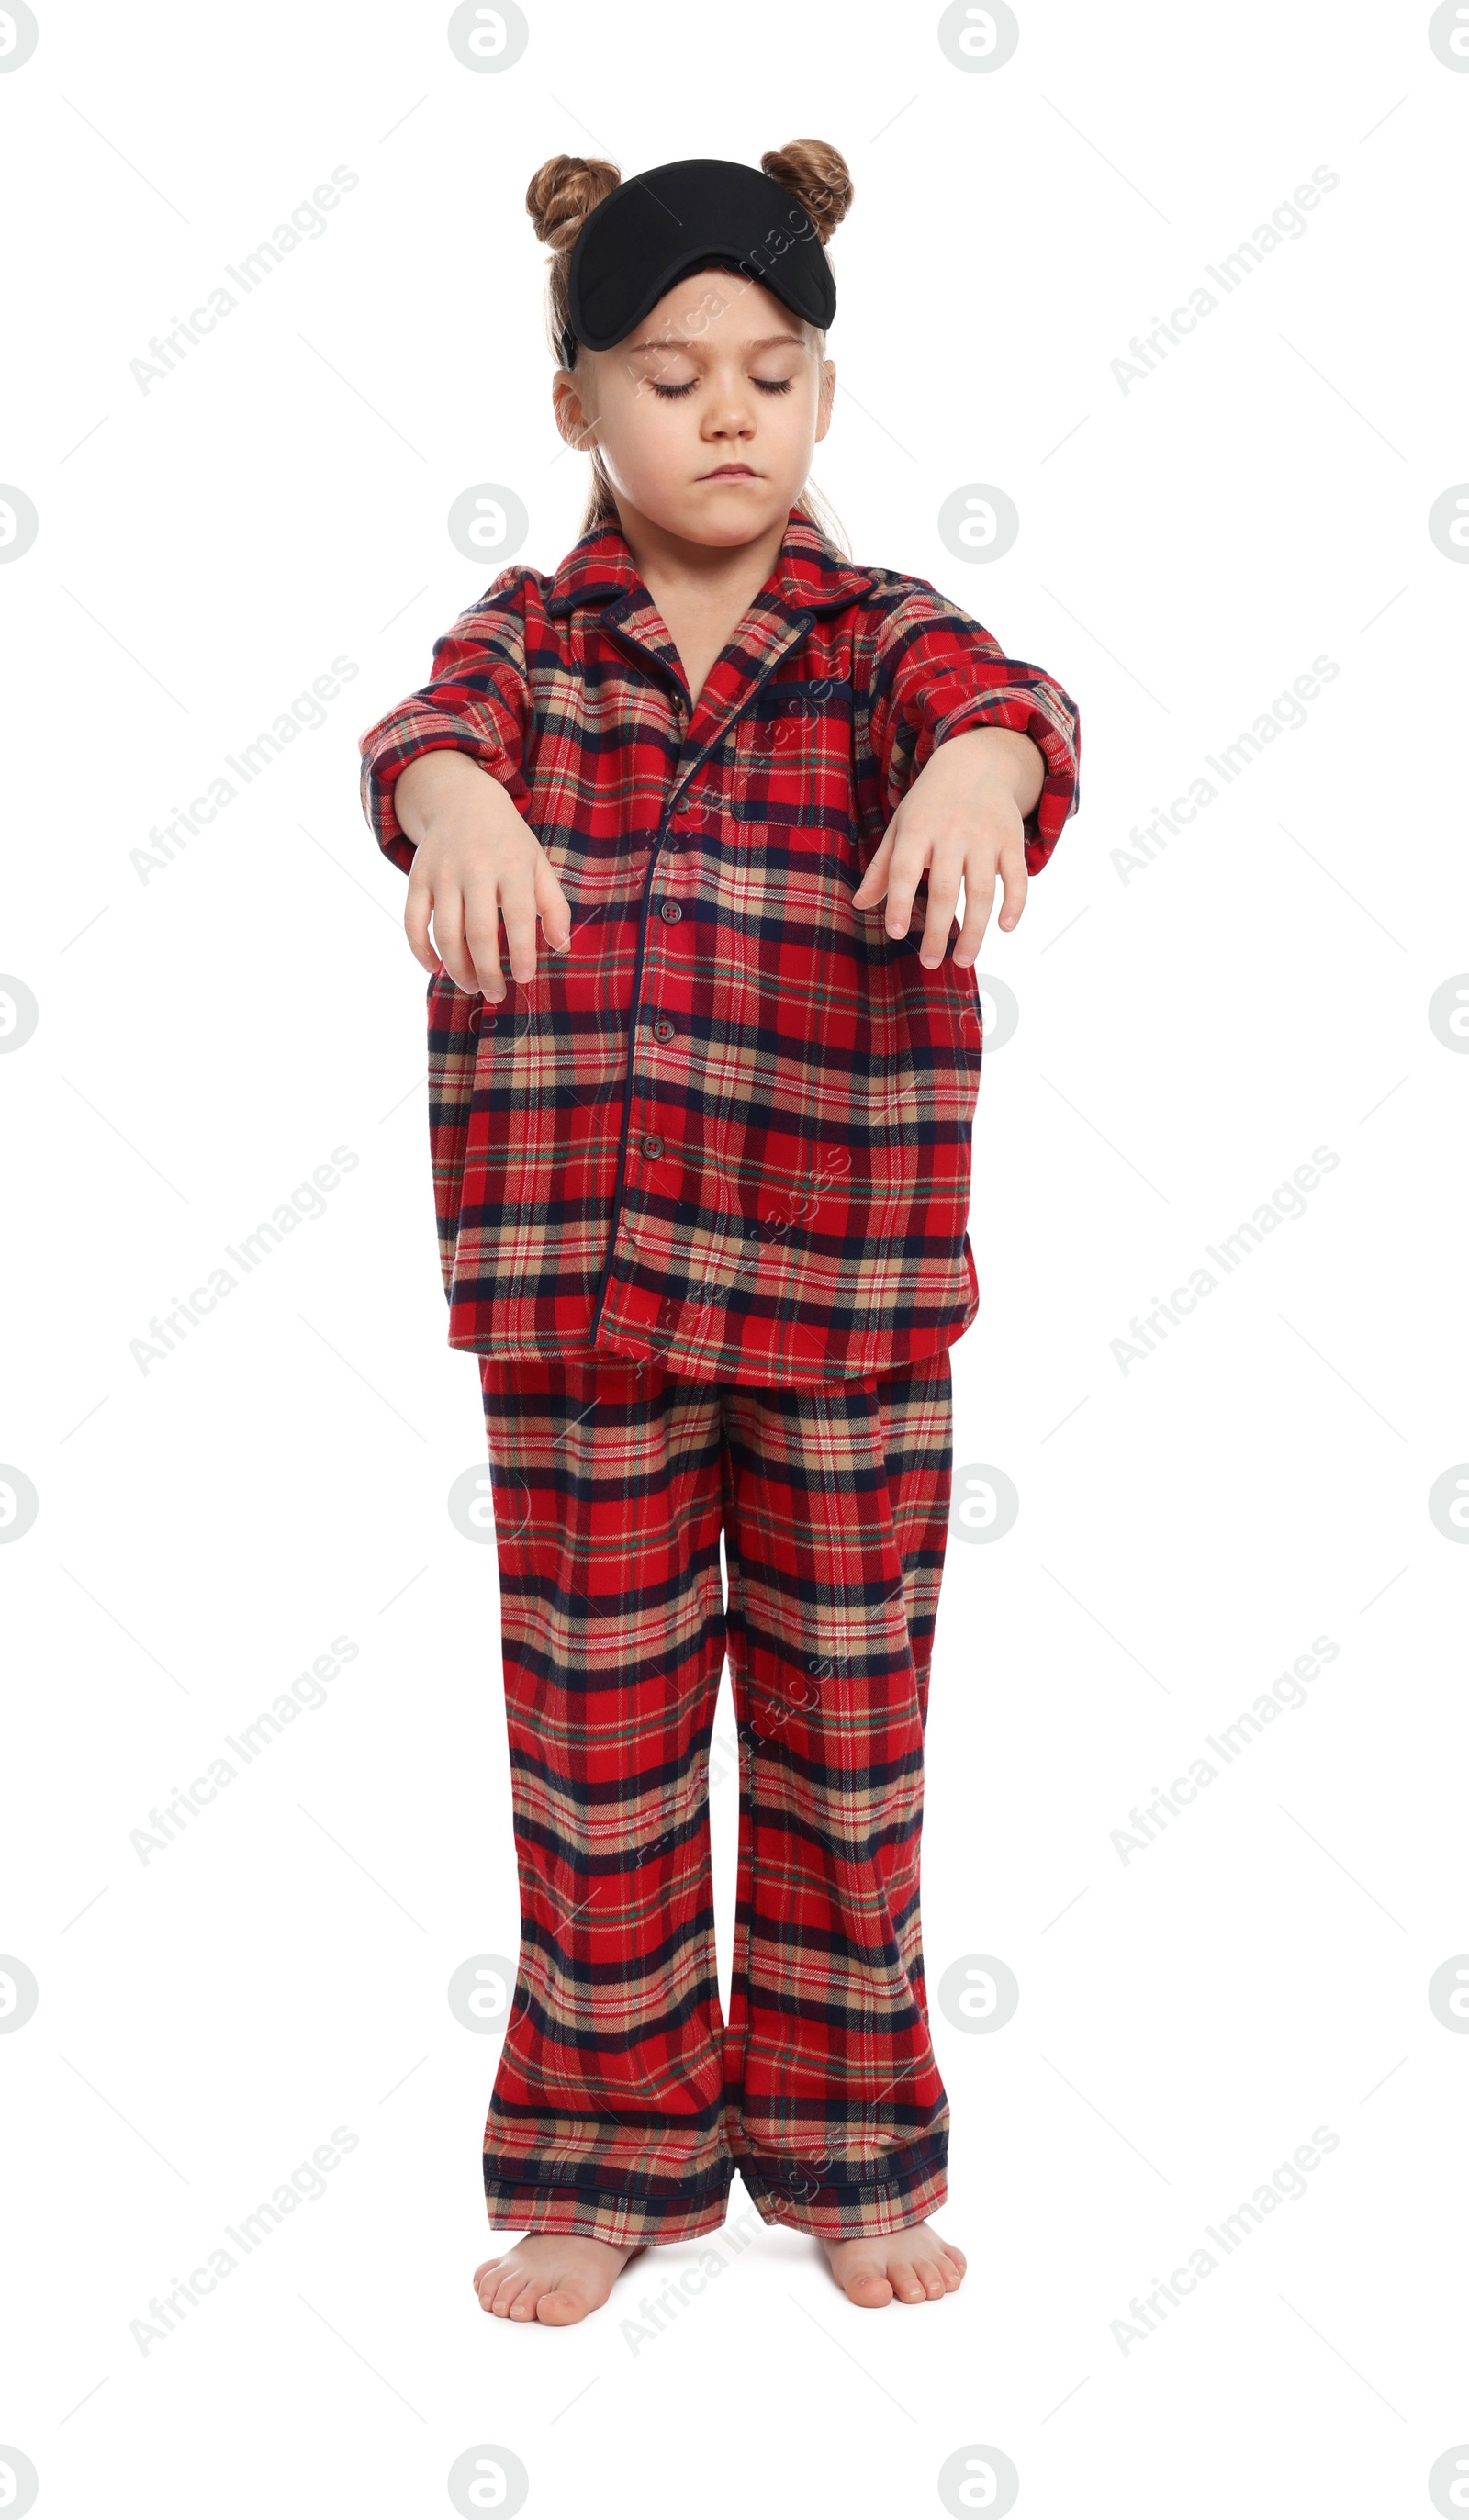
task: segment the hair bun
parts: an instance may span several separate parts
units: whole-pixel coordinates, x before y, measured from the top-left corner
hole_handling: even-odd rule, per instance
[[[531,178],[526,193],[526,206],[538,240],[558,251],[569,251],[588,215],[621,182],[620,169],[608,161],[558,155],[544,161]]]
[[[823,247],[851,205],[854,189],[848,163],[837,149],[818,139],[795,139],[780,150],[764,153],[759,161],[763,170],[803,203]]]

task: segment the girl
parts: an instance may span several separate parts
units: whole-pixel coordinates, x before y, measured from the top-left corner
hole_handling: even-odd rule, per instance
[[[493,1485],[522,1936],[517,1987],[484,2132],[489,2228],[528,2233],[473,2278],[494,2315],[567,2324],[598,2306],[635,2251],[718,2228],[736,2165],[761,2218],[813,2235],[852,2303],[927,2302],[956,2288],[966,2261],[927,2219],[944,2197],[948,2108],[930,2039],[918,1903],[924,1722],[952,1471],[949,1351],[979,1304],[966,1214],[981,1039],[974,966],[1000,877],[1007,930],[1077,800],[1077,713],[1066,693],[918,579],[849,562],[805,483],[832,414],[834,280],[823,248],[852,198],[840,154],[807,139],[748,165],[686,159],[622,183],[611,164],[557,156],[530,180],[527,208],[548,246],[556,422],[594,472],[582,535],[552,575],[511,565],[436,647],[431,681],[363,737],[363,802],[383,850],[408,875],[405,929],[429,982],[430,1131],[451,1344],[479,1354]],[[740,1739],[739,1872],[729,2018],[720,2015],[710,1869],[707,1753],[726,1655]]]

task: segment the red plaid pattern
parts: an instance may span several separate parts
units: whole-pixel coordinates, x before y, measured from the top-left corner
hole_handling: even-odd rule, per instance
[[[504,1679],[523,1918],[519,1975],[484,2132],[484,2185],[491,2228],[577,2231],[614,2241],[683,2239],[720,2226],[735,2166],[763,2219],[832,2237],[890,2230],[923,2220],[943,2201],[949,2112],[929,2034],[919,1912],[919,1852],[929,1664],[951,1496],[951,1389],[946,1350],[917,1365],[817,1390],[712,1384],[616,1359],[481,1363],[500,1572]],[[729,2021],[721,2018],[714,1939],[706,1773],[720,1676],[727,1652],[740,1744],[739,1866]],[[727,1614],[719,1567],[721,1523],[728,1568]]]
[[[975,972],[918,963],[927,886],[900,940],[850,900],[898,802],[938,742],[973,727],[999,725],[1029,734],[1045,756],[1045,787],[1027,828],[1027,865],[1039,870],[1078,801],[1078,710],[1041,670],[1007,658],[987,632],[923,581],[847,563],[794,509],[777,563],[692,704],[678,653],[616,526],[583,536],[552,576],[508,567],[436,648],[432,680],[363,736],[363,804],[386,854],[406,870],[413,851],[392,811],[393,782],[409,762],[433,748],[466,749],[504,784],[545,846],[573,910],[572,946],[492,1009],[440,974],[429,988],[430,1131],[451,1345],[522,1361],[611,1353],[703,1379],[808,1387],[884,1369],[947,1347],[973,1321],[979,1299],[969,1234],[970,1144],[983,1048]]]

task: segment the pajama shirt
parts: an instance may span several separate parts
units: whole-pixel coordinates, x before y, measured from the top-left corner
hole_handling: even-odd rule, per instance
[[[794,508],[773,569],[693,699],[676,649],[615,523],[582,536],[553,574],[507,567],[436,647],[431,680],[363,736],[362,802],[382,849],[406,871],[414,853],[392,808],[396,777],[427,750],[463,749],[504,785],[548,854],[572,911],[572,942],[493,1006],[438,973],[428,986],[430,1142],[450,1344],[478,1353],[495,1495],[504,1668],[524,1922],[520,1972],[484,2139],[491,2224],[669,2239],[715,2227],[735,2164],[762,2215],[829,2235],[911,2224],[942,2198],[948,2114],[928,2036],[918,1904],[923,1723],[951,1461],[948,1349],[975,1318],[979,1297],[967,1220],[982,1032],[974,969],[921,968],[926,883],[900,939],[850,900],[899,802],[940,742],[989,724],[1029,734],[1044,757],[1044,787],[1025,829],[1027,869],[1043,867],[1078,797],[1078,713],[1067,693],[921,580],[847,562]],[[712,1938],[705,1770],[722,1659],[728,1655],[740,1736],[740,1868],[731,2019],[721,2024]]]

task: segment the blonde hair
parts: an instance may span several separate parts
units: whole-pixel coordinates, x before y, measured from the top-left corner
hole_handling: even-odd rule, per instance
[[[547,337],[558,366],[561,361],[561,335],[569,319],[568,280],[572,249],[588,215],[621,181],[620,169],[608,161],[558,155],[545,161],[528,182],[525,202],[538,241],[550,247],[547,304]],[[854,191],[850,173],[840,152],[822,141],[806,138],[761,156],[761,168],[802,203],[823,247],[850,206]],[[616,500],[597,448],[590,449],[592,477],[578,535],[617,521]],[[797,512],[806,518],[845,558],[851,558],[839,519],[808,482],[797,504]],[[825,333],[817,329],[818,357],[825,355]]]

